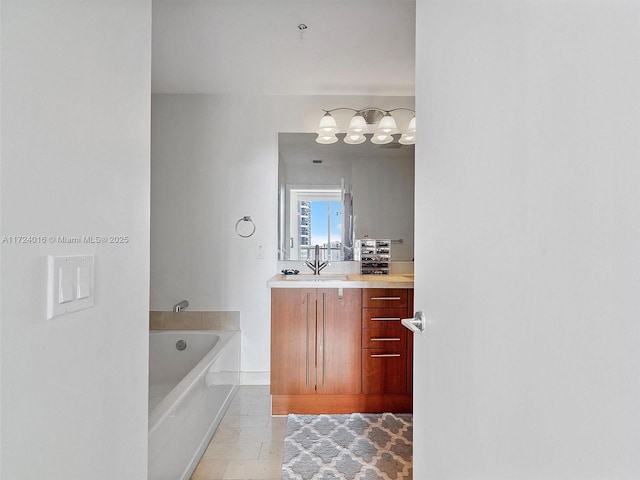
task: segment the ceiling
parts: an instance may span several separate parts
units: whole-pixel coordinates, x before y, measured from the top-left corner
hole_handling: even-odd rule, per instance
[[[415,72],[415,0],[153,0],[152,92],[157,93],[176,93],[294,95],[347,95],[414,96]],[[304,31],[297,27],[301,24],[308,26]]]

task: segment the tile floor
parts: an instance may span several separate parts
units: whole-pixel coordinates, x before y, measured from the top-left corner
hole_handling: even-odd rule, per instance
[[[281,466],[284,444],[284,438],[287,417],[271,417],[270,412],[270,403],[269,386],[245,386],[240,387],[190,480],[281,480]]]

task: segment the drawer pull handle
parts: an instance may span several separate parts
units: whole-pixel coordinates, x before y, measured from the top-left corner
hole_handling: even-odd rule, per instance
[[[399,321],[402,319],[399,317],[373,317],[369,320],[376,321]]]
[[[371,354],[370,357],[373,358],[384,358],[394,357],[398,357],[402,356],[398,353],[394,353],[392,354]]]
[[[397,337],[373,337],[369,339],[371,340],[369,341],[401,341],[401,338]]]
[[[325,387],[325,374],[326,370],[325,365],[325,360],[326,356],[325,353],[326,331],[326,326],[327,322],[326,317],[327,308],[326,303],[326,293],[323,292],[323,299],[322,322],[322,386]]]
[[[309,385],[310,359],[310,293],[307,293],[306,298],[307,296],[306,304],[307,308],[306,317],[306,342],[305,375],[305,385],[308,389]]]
[[[371,300],[400,300],[403,298],[399,296],[395,296],[397,297],[371,297]]]

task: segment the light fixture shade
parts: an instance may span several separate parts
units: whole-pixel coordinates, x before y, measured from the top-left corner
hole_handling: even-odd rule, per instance
[[[415,134],[413,133],[406,133],[401,135],[400,139],[398,140],[400,144],[407,145],[411,145],[415,144]]]
[[[363,143],[366,141],[366,137],[363,134],[359,133],[347,133],[344,138],[344,142],[348,144],[354,145]]]
[[[385,144],[392,143],[393,139],[392,135],[383,133],[377,133],[372,136],[371,141],[372,143],[380,145]]]
[[[407,130],[407,133],[414,134],[416,133],[416,120],[415,116],[414,116],[409,123]]]
[[[338,131],[337,125],[335,120],[332,115],[327,111],[321,119],[317,132],[320,135],[324,134],[329,135],[337,133]]]
[[[367,132],[367,124],[365,119],[362,114],[358,112],[352,118],[346,133],[351,134],[362,134]]]
[[[395,120],[391,115],[391,114],[387,112],[380,121],[377,128],[376,133],[383,133],[389,135],[393,134],[398,133],[397,126]]]
[[[316,142],[322,144],[332,144],[337,142],[338,140],[337,136],[334,134],[327,134],[319,133],[317,139],[316,137]]]

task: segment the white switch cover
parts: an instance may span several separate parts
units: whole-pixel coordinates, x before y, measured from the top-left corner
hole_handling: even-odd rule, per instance
[[[73,294],[74,288],[73,269],[70,267],[63,267],[58,269],[58,303],[62,304],[70,302],[74,300],[74,296]]]
[[[58,316],[93,307],[94,303],[94,255],[50,256],[48,258],[47,313],[48,320]]]
[[[259,259],[264,259],[264,247],[262,244],[258,244],[256,247],[256,258]]]
[[[80,265],[76,267],[76,282],[77,298],[80,300],[90,297],[91,293],[92,273],[92,268],[88,265]]]

